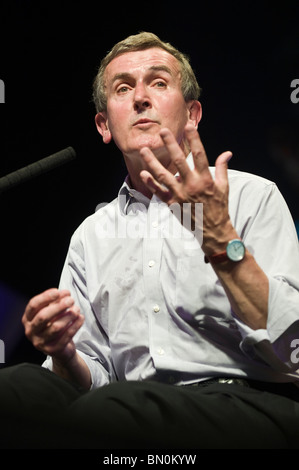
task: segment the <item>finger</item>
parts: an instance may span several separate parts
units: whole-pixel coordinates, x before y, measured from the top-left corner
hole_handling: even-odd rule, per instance
[[[59,300],[56,301],[49,304],[43,308],[39,310],[38,314],[35,315],[32,320],[30,325],[33,334],[37,334],[46,328],[54,322],[56,318],[59,318],[59,316],[63,316],[67,314],[72,316],[72,312],[71,308],[74,304],[74,300],[68,295]]]
[[[31,321],[38,312],[43,308],[48,305],[52,302],[56,301],[59,297],[59,293],[58,289],[54,288],[50,289],[49,289],[38,295],[33,297],[28,303],[25,309],[25,311],[23,317],[25,319]]]
[[[54,321],[48,324],[46,328],[41,334],[44,338],[45,342],[50,342],[55,341],[70,327],[81,317],[80,313],[80,309],[75,306],[73,308],[66,311],[57,316]]]
[[[64,329],[62,329],[50,338],[41,337],[36,339],[34,343],[34,346],[46,354],[53,355],[58,353],[63,350],[72,339],[76,333],[81,327],[84,322],[84,318],[83,315],[79,315],[77,319],[67,324]]]
[[[73,318],[77,318],[77,317],[80,313],[80,308],[75,305],[72,306],[61,311],[56,315],[51,318],[46,324],[46,328],[50,328],[54,323],[58,328],[60,324],[62,326],[68,322],[72,321]]]
[[[80,329],[84,322],[84,316],[80,314],[78,316],[66,325],[64,329],[61,329],[59,333],[56,336],[51,343],[54,344],[61,346],[65,346],[68,342],[70,342],[79,329]]]
[[[189,124],[185,126],[185,135],[191,150],[195,167],[198,172],[202,174],[209,171],[209,164],[205,150],[198,133],[196,129],[193,125]]]
[[[170,200],[172,196],[172,192],[167,188],[164,186],[158,183],[154,178],[151,173],[145,170],[141,170],[140,177],[142,181],[145,185],[152,193],[152,194],[156,194],[162,201],[167,203]]]
[[[173,174],[164,167],[157,159],[149,148],[143,147],[140,152],[142,158],[148,168],[148,172],[154,177],[148,181],[150,185],[153,181],[153,179],[158,183],[165,186],[170,190],[177,185],[176,179]],[[144,177],[144,172],[143,175]]]
[[[58,299],[60,299],[66,296],[70,296],[70,291],[65,289],[63,290],[59,290],[58,293]]]
[[[216,183],[218,187],[225,189],[228,185],[228,173],[227,175],[228,162],[231,158],[232,156],[232,152],[228,151],[221,153],[217,159],[216,158],[215,167],[215,183]]]
[[[174,136],[170,130],[166,128],[160,130],[160,135],[169,153],[172,162],[175,166],[180,175],[182,180],[186,180],[189,174],[190,176],[191,171],[186,161],[186,156],[182,150]]]

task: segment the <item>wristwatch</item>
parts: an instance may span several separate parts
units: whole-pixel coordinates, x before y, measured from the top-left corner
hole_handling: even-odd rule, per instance
[[[218,264],[227,260],[230,260],[234,262],[239,262],[244,259],[245,253],[245,246],[241,239],[234,239],[230,241],[229,241],[226,248],[226,251],[216,254],[209,256],[205,256],[205,262],[208,263],[214,264]]]

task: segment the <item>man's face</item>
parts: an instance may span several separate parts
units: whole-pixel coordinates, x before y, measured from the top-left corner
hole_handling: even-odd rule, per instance
[[[178,142],[182,143],[183,130],[190,116],[190,109],[192,102],[186,103],[183,97],[181,89],[181,77],[179,63],[171,54],[159,48],[154,48],[141,51],[129,52],[119,56],[112,60],[106,69],[105,76],[107,99],[107,112],[98,114],[96,118],[97,125],[105,143],[110,142],[111,137],[127,159],[139,157],[139,149],[146,146],[151,148],[161,161],[165,152],[159,133],[160,129],[166,127],[172,131]]]

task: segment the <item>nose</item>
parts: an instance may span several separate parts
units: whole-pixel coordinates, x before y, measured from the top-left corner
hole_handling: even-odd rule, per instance
[[[151,107],[151,100],[149,95],[148,88],[143,84],[145,83],[138,83],[136,86],[135,90],[134,99],[134,109],[137,111],[142,111]]]

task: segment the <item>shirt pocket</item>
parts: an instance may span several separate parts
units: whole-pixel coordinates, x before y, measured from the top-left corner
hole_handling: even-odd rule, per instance
[[[176,282],[175,305],[176,313],[187,322],[199,325],[204,323],[207,324],[223,322],[228,323],[234,322],[231,312],[230,304],[227,298],[224,290],[218,278],[210,264],[205,263],[204,258],[204,254],[199,255],[179,258],[177,262]]]

